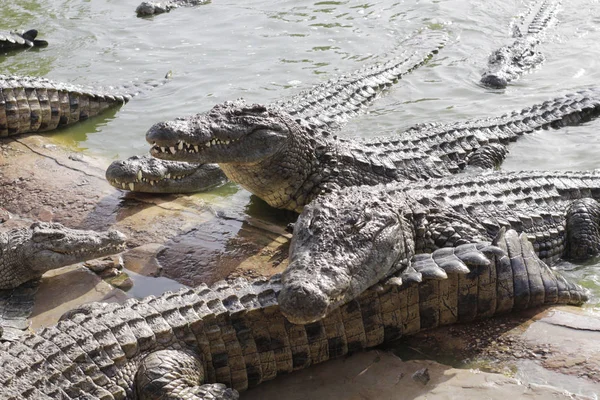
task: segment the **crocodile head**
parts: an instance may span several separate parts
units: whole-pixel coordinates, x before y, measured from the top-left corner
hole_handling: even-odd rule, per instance
[[[283,286],[278,299],[282,312],[293,323],[307,324],[322,318],[330,311],[351,300],[390,273],[413,253],[413,230],[405,218],[385,195],[381,197],[365,196],[356,188],[349,188],[321,196],[305,207],[294,227],[294,233],[290,248],[290,264],[281,277]]]
[[[545,57],[538,51],[535,48],[539,40],[529,36],[517,40],[512,45],[503,47],[495,51],[489,56],[488,63],[488,68],[482,75],[480,82],[483,85],[491,88],[500,89],[506,88],[509,82],[516,79],[524,73],[543,63]]]
[[[111,185],[119,189],[149,193],[192,193],[209,189],[223,183],[226,179],[223,173],[216,164],[204,164],[180,162],[163,160],[148,156],[134,156],[124,160],[115,161],[106,169],[106,178]]]
[[[136,9],[136,13],[138,17],[142,17],[165,13],[170,11],[174,6],[168,4],[164,4],[146,1],[143,1]]]
[[[203,163],[218,163],[227,177],[276,208],[284,208],[300,212],[305,203],[311,200],[321,189],[320,184],[326,179],[325,172],[332,171],[322,167],[327,152],[317,149],[327,149],[328,133],[311,126],[301,120],[295,120],[286,112],[276,107],[266,107],[256,104],[248,105],[242,100],[217,105],[207,113],[155,124],[147,133],[146,140],[152,144],[151,155],[162,159]]]
[[[151,155],[162,159],[202,163],[252,163],[260,161],[275,153],[285,144],[291,129],[288,125],[293,121],[287,121],[282,112],[268,109],[264,106],[256,104],[247,105],[243,99],[232,102],[227,102],[215,106],[206,114],[197,114],[193,116],[158,123],[151,127],[146,135],[147,141],[152,144]]]
[[[115,230],[100,232],[71,229],[57,223],[46,223],[36,222],[28,228],[11,230],[0,236],[0,289],[6,289],[15,287],[29,280],[40,277],[47,271],[80,262],[116,253],[123,250],[125,242],[125,235]]]

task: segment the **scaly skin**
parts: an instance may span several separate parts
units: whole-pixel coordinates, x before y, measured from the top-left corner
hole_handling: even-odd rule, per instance
[[[142,17],[160,14],[169,12],[173,9],[183,6],[195,6],[209,3],[210,0],[167,0],[163,2],[143,1],[136,9],[136,13],[138,17]]]
[[[67,313],[58,324],[24,336],[19,342],[0,344],[0,397],[7,400],[28,398],[43,399],[153,399],[164,398],[185,400],[238,399],[238,393],[280,375],[437,326],[470,321],[516,310],[551,304],[580,304],[587,299],[584,290],[554,273],[536,257],[530,244],[510,230],[506,235],[498,238],[498,248],[485,243],[472,246],[471,252],[481,255],[487,261],[466,275],[449,274],[445,279],[398,285],[395,278],[371,288],[326,318],[307,325],[291,325],[281,313],[276,299],[281,287],[279,279],[248,281],[240,278],[232,283],[220,282],[209,288],[205,286],[138,300],[132,298],[122,305],[95,303]]]
[[[117,231],[98,232],[86,230],[69,229],[58,223],[34,223],[28,228],[15,229],[0,234],[0,326],[9,327],[19,330],[27,327],[26,320],[32,311],[34,296],[37,289],[37,283],[31,281],[39,278],[46,272],[50,270],[123,251],[125,240],[124,235]]]
[[[436,54],[445,44],[447,38],[445,32],[426,29],[413,33],[399,43],[398,49],[385,61],[365,66],[351,73],[338,76],[288,98],[276,102],[273,106],[285,110],[289,115],[319,127],[330,129],[338,129],[351,118],[362,112],[378,97],[406,74],[424,64]],[[141,191],[156,193],[189,193],[203,190],[222,182],[221,176],[213,175],[214,166],[210,164],[206,167],[197,166],[198,170],[207,169],[202,173],[208,176],[204,179],[174,180],[164,177],[180,175],[177,170],[181,168],[181,164],[158,160],[147,166],[135,159],[112,163],[110,173],[111,177],[118,177],[118,184],[110,183],[122,190]],[[141,171],[142,175],[156,175],[152,171],[156,169],[164,171],[161,175],[160,185],[156,185],[150,188],[130,171]],[[210,174],[215,177],[214,183],[207,179]]]
[[[374,185],[393,181],[416,180],[445,176],[464,168],[472,157],[492,143],[506,144],[538,129],[582,123],[597,115],[600,110],[600,89],[590,88],[495,118],[482,119],[446,125],[429,124],[418,126],[402,134],[366,140],[341,139],[328,131],[293,118],[281,109],[254,104],[249,106],[242,100],[217,105],[210,112],[155,124],[147,133],[146,139],[152,145],[151,154],[162,159],[203,163],[218,163],[230,180],[236,182],[274,207],[301,212],[303,207],[324,191],[356,185]],[[504,153],[488,152],[503,157]]]
[[[508,83],[519,78],[520,76],[542,64],[545,58],[536,48],[541,41],[544,33],[548,26],[555,20],[555,15],[561,3],[557,0],[538,0],[534,8],[530,10],[531,20],[526,27],[525,22],[526,18],[521,19],[521,28],[515,26],[514,35],[516,39],[512,44],[496,50],[489,56],[487,69],[482,75],[481,84],[492,88],[501,89],[506,87]]]
[[[45,47],[48,45],[47,41],[36,39],[38,31],[34,29],[26,31],[0,31],[0,51],[12,50],[15,49],[26,49],[34,47]]]
[[[227,181],[226,176],[216,164],[201,164],[160,160],[150,156],[133,156],[128,159],[111,163],[106,172],[106,179],[113,186],[119,189],[149,193],[192,193],[210,189]]]
[[[290,251],[290,263],[282,278],[284,285],[279,301],[283,311],[292,321],[304,323],[315,320],[358,295],[368,287],[394,271],[421,261],[419,253],[433,253],[443,261],[431,263],[427,273],[443,277],[447,268],[461,268],[459,260],[452,256],[452,247],[493,238],[502,229],[513,229],[529,238],[542,260],[554,261],[563,256],[580,259],[599,254],[600,247],[600,172],[542,172],[498,172],[481,175],[463,175],[426,182],[416,182],[349,188],[321,196],[305,208],[295,225]]]
[[[132,84],[129,88],[125,86],[114,89],[96,89],[56,82],[43,78],[0,75],[0,137],[26,133],[43,132],[70,125],[97,115],[109,108],[121,106],[142,90],[163,84],[164,80],[153,82]]]

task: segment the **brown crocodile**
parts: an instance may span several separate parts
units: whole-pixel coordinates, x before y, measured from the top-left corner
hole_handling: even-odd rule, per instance
[[[281,375],[430,328],[548,304],[580,304],[587,299],[585,291],[554,272],[536,257],[531,244],[512,230],[497,238],[497,247],[481,242],[475,250],[488,260],[465,275],[449,274],[446,279],[398,284],[394,278],[370,288],[325,318],[306,325],[296,325],[288,322],[278,309],[277,296],[281,286],[279,277],[249,281],[241,278],[229,283],[222,281],[209,288],[205,285],[159,296],[128,300],[123,305],[94,303],[66,313],[56,325],[25,335],[17,342],[0,344],[0,398],[7,400],[36,399],[222,399],[238,399],[238,393]],[[513,277],[521,279],[523,260],[527,260],[527,276],[531,284],[513,287]]]
[[[417,180],[442,177],[459,171],[475,159],[481,166],[500,163],[507,151],[503,146],[525,134],[541,129],[555,128],[588,121],[600,113],[600,89],[591,87],[498,117],[472,120],[453,124],[423,124],[402,133],[366,140],[342,138],[321,127],[293,117],[282,108],[246,103],[242,100],[216,105],[210,112],[158,123],[151,127],[145,137],[152,146],[151,154],[161,159],[202,163],[218,163],[230,180],[236,182],[274,207],[299,211],[322,192],[350,186],[367,185],[407,180]]]
[[[44,132],[70,125],[97,115],[109,108],[121,106],[127,102],[134,96],[143,90],[163,84],[170,77],[170,73],[162,80],[140,83],[136,83],[118,88],[105,89],[91,88],[65,83],[55,82],[45,78],[20,76],[0,75],[0,137],[27,133]]]

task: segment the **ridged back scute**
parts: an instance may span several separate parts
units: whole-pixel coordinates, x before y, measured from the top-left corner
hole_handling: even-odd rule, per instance
[[[323,83],[289,98],[277,102],[276,106],[282,108],[291,115],[308,121],[318,127],[325,127],[336,128],[364,109],[383,91],[399,80],[404,75],[411,72],[425,63],[444,46],[448,38],[445,32],[438,30],[421,29],[410,34],[406,39],[399,43],[403,47],[400,52],[394,51],[389,59],[379,63],[365,66],[351,73],[337,76]]]

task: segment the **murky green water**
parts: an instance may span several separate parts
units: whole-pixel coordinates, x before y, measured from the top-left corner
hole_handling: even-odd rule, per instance
[[[479,87],[477,83],[489,53],[500,45],[510,43],[509,24],[513,17],[524,10],[526,2],[514,0],[498,2],[456,0],[452,1],[353,1],[220,1],[193,8],[184,8],[149,19],[136,18],[134,10],[139,0],[3,0],[0,29],[37,28],[50,45],[46,49],[24,52],[0,58],[0,70],[4,73],[45,76],[52,79],[83,84],[115,85],[135,80],[157,79],[172,71],[173,81],[133,100],[119,111],[81,124],[53,135],[53,140],[112,160],[148,151],[143,135],[154,122],[207,110],[216,103],[241,97],[250,101],[266,103],[290,95],[339,73],[353,70],[390,50],[396,39],[426,25],[435,24],[448,32],[452,40],[432,62],[408,76],[372,107],[370,113],[354,120],[345,129],[346,134],[367,137],[429,121],[450,121],[466,118],[496,115],[598,82],[600,78],[600,20],[597,0],[577,0],[563,4],[558,24],[551,28],[541,49],[547,59],[541,70],[522,78],[504,92],[494,92]],[[600,138],[597,120],[583,126],[543,132],[524,138],[514,145],[503,169],[587,169],[599,167]],[[221,195],[224,207],[242,215],[245,211],[244,194],[228,186]],[[600,269],[577,267],[570,272],[600,294]]]

